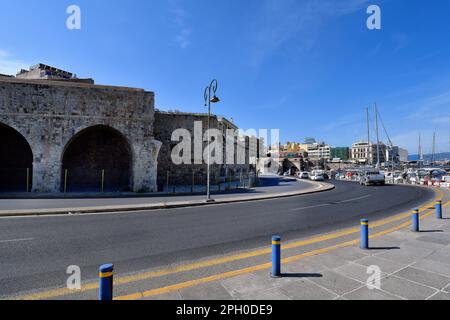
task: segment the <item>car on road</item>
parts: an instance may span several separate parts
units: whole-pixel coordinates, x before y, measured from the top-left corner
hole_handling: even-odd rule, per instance
[[[387,172],[385,175],[385,181],[389,183],[396,184],[401,184],[405,182],[404,174],[403,173],[399,171],[394,171],[396,172]],[[405,175],[406,177],[406,174]]]
[[[416,185],[420,183],[420,179],[418,174],[415,172],[410,172],[409,174],[408,172],[407,182],[411,184]]]
[[[335,177],[335,180],[345,180],[345,172],[339,172],[335,175],[334,179]]]
[[[363,171],[360,178],[360,184],[365,186],[374,185],[385,185],[385,175],[381,173],[377,170],[366,170],[368,171]]]
[[[298,175],[299,178],[302,179],[309,179],[310,175],[309,176],[309,172],[299,172]]]
[[[316,175],[313,175],[309,178],[313,181],[325,181],[325,180],[324,176],[319,174],[314,174]]]

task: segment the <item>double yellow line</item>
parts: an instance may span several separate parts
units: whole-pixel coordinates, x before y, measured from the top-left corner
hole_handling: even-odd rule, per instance
[[[217,258],[155,271],[146,272],[129,276],[119,277],[114,280],[114,285],[122,285],[140,281],[208,267],[214,266],[264,255],[271,253],[271,248],[266,248],[249,252]],[[118,299],[135,299],[152,296],[194,286],[201,284],[228,278],[260,270],[270,269],[272,263],[267,263],[260,265],[224,273],[169,286],[140,293],[133,294],[115,298]],[[66,288],[62,288],[26,295],[15,297],[15,299],[22,300],[35,300],[50,299],[58,297],[81,293],[98,289],[99,286],[97,282],[89,283],[83,285],[81,290],[74,291]],[[319,243],[358,233],[360,229],[357,227],[323,235],[300,241],[289,243],[281,247],[285,250],[296,248]],[[303,258],[329,252],[336,249],[346,247],[357,244],[359,239],[338,244],[325,248],[315,250],[291,257],[282,260],[282,263],[294,262]],[[402,220],[410,216],[410,212],[387,218],[371,224],[372,228],[383,226],[387,224]],[[401,229],[411,224],[410,221],[397,227],[372,235],[371,238],[378,237]],[[438,195],[432,202],[427,204],[420,208],[421,211],[426,210],[438,200],[443,198],[444,194],[441,190],[437,190]],[[431,213],[422,216],[422,219],[430,215]],[[449,205],[450,201],[444,205]]]

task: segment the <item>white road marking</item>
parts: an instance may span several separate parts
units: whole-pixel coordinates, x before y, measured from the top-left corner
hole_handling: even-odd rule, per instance
[[[26,238],[22,239],[16,239],[4,240],[0,240],[0,243],[7,243],[18,242],[31,241],[35,239],[33,238]]]
[[[299,211],[309,209],[321,207],[328,206],[332,205],[330,204],[320,204],[322,205],[318,205],[306,207],[299,208],[289,209],[292,211]]]
[[[290,211],[299,211],[303,210],[316,208],[328,206],[350,202],[363,199],[370,197],[371,197],[371,195],[368,195],[360,197],[344,200],[333,203],[322,204],[318,205],[311,206],[299,208],[290,209]]]
[[[343,203],[350,202],[363,199],[370,197],[371,197],[371,195],[367,195],[365,196],[364,196],[356,198],[345,200],[337,202],[339,205],[339,203]]]

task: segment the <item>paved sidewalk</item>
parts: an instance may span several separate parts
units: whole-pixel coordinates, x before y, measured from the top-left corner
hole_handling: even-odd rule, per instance
[[[421,222],[421,233],[412,233],[408,227],[371,240],[371,250],[365,251],[354,245],[349,247],[337,249],[324,254],[308,257],[282,266],[283,279],[271,279],[268,270],[261,270],[218,281],[211,282],[150,297],[149,299],[175,299],[198,300],[209,299],[292,300],[327,300],[331,299],[360,300],[450,300],[450,208],[445,208],[444,212],[445,220],[437,220],[433,214]],[[369,277],[368,270],[369,266],[378,266],[382,273],[381,290],[367,288],[367,282]]]
[[[147,197],[92,198],[84,199],[0,199],[0,216],[48,214],[87,213],[127,211],[160,209],[167,208],[173,208],[191,206],[205,205],[205,195],[199,195],[164,196],[158,195]],[[214,194],[215,203],[228,203],[285,197],[320,192],[334,189],[334,186],[326,183],[316,183],[308,181],[300,181],[294,178],[287,178],[275,176],[261,176],[262,186],[250,189],[242,189]]]

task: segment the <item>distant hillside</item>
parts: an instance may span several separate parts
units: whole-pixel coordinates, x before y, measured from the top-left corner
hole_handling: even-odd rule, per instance
[[[446,160],[450,159],[450,152],[446,152],[448,153],[440,153],[435,155],[435,160],[437,161],[442,160]],[[409,161],[417,161],[419,158],[419,156],[417,155],[410,155],[409,157]],[[425,161],[431,161],[432,159],[432,155],[430,154],[428,154],[423,156]]]

